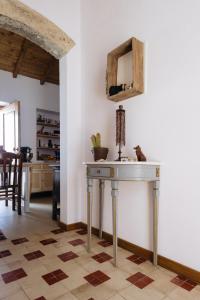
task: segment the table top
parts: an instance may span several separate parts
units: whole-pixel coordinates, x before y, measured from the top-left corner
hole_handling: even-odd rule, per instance
[[[83,165],[103,165],[101,166],[106,165],[145,165],[160,166],[161,164],[161,162],[155,161],[141,161],[143,162],[137,161],[101,161],[97,162],[83,162]]]

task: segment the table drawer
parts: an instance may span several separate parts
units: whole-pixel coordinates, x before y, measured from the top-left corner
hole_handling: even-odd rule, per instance
[[[93,177],[114,177],[114,169],[109,167],[88,167],[87,170],[87,175]]]

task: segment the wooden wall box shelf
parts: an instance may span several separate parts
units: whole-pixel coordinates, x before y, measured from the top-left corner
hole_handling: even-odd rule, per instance
[[[112,101],[116,102],[121,101],[140,94],[144,93],[144,73],[143,66],[144,48],[144,44],[136,38],[132,37],[124,43],[110,52],[107,57],[107,98]],[[123,91],[111,96],[109,94],[109,88],[112,86],[116,86],[117,84],[118,61],[120,57],[126,54],[131,51],[132,53],[132,76],[133,88]]]

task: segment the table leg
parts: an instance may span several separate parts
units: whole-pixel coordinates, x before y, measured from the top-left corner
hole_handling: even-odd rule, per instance
[[[87,237],[87,251],[90,252],[91,250],[91,233],[92,217],[92,192],[93,184],[93,180],[88,178],[87,181],[87,232],[88,230]]]
[[[114,266],[117,266],[117,239],[118,241],[117,232],[117,214],[118,196],[119,192],[118,187],[118,181],[111,181],[112,193],[111,191],[112,199],[112,209],[113,227],[113,252],[114,262]]]
[[[153,263],[156,267],[157,265],[157,257],[158,239],[158,207],[159,191],[159,187],[160,183],[159,181],[155,181],[154,184],[154,193],[153,210]]]
[[[24,170],[25,177],[24,182],[24,212],[30,212],[30,169],[29,167],[25,167]]]
[[[104,199],[104,195],[105,181],[101,179],[99,181],[99,238],[102,239],[102,235],[103,219],[103,211]]]

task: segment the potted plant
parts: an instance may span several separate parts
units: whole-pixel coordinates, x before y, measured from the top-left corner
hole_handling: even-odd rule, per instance
[[[95,134],[97,135],[92,135],[91,138],[92,143],[93,147],[92,152],[94,156],[94,160],[96,161],[101,160],[101,159],[106,160],[109,149],[104,147],[101,147],[101,137],[100,133]]]

